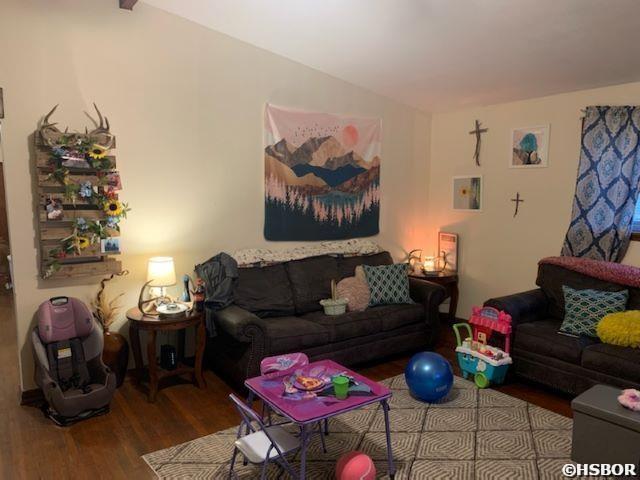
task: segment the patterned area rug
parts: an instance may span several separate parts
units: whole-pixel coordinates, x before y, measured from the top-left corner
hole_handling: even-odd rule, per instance
[[[553,479],[562,478],[561,467],[570,460],[572,420],[491,389],[479,390],[470,382],[457,377],[448,399],[436,404],[421,403],[410,396],[403,374],[381,382],[393,389],[390,408],[393,450],[397,470],[395,479]],[[382,411],[377,405],[330,419],[330,435],[326,438],[328,453],[323,454],[318,435],[314,436],[308,448],[307,479],[334,479],[335,462],[342,454],[354,450],[364,451],[374,459],[379,478],[387,478],[386,447]],[[232,428],[179,445],[145,455],[144,459],[160,478],[186,478],[221,479],[227,477],[236,429]],[[236,471],[240,480],[260,478],[256,467],[239,464]],[[276,466],[271,466],[268,478],[277,478],[280,472]]]

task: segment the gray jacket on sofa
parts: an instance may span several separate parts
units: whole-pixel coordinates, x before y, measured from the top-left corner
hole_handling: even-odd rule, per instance
[[[270,266],[239,269],[234,304],[217,312],[215,317],[217,336],[207,340],[206,363],[232,385],[241,388],[245,379],[259,374],[259,364],[264,357],[289,352],[304,352],[313,360],[329,358],[346,365],[367,362],[399,353],[418,350],[434,343],[440,322],[438,308],[446,296],[442,286],[423,280],[410,279],[411,298],[417,303],[373,307],[361,312],[351,312],[338,316],[325,316],[318,301],[331,296],[330,280],[353,276],[356,266],[392,264],[388,251],[373,255],[350,257],[319,256]]]
[[[602,343],[596,338],[567,336],[558,332],[564,316],[564,298],[562,286],[566,285],[576,289],[593,289],[607,291],[629,290],[628,310],[640,309],[640,289],[629,287],[595,278],[553,264],[540,264],[536,283],[541,288],[525,292],[488,300],[485,304],[507,312],[512,316],[513,328],[512,356],[514,361],[511,372],[517,375],[574,395],[583,392],[595,384],[602,383],[625,388],[640,388],[640,349],[616,346]]]

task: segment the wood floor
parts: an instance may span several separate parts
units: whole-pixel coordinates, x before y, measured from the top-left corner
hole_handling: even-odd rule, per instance
[[[226,397],[232,390],[211,372],[206,372],[207,389],[200,390],[189,384],[181,384],[161,390],[155,404],[148,403],[144,392],[132,382],[127,380],[114,396],[110,414],[88,420],[67,428],[57,427],[45,418],[38,409],[19,405],[17,358],[12,310],[9,297],[0,296],[0,380],[0,476],[7,479],[30,478],[80,479],[155,478],[140,456],[147,453],[200,437],[237,424],[238,418]],[[569,399],[526,384],[514,383],[500,388],[500,390],[565,415],[570,415]],[[356,369],[361,373],[378,380],[402,373],[408,357],[402,357],[379,364]],[[452,337],[447,333],[436,350],[453,360]]]

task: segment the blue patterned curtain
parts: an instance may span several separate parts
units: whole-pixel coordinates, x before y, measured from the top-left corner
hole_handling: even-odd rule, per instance
[[[619,262],[623,259],[629,245],[633,215],[638,196],[640,177],[640,107],[626,106],[595,106],[587,108],[583,124],[581,150],[577,182],[571,221],[562,250],[563,256],[585,257],[599,260]]]

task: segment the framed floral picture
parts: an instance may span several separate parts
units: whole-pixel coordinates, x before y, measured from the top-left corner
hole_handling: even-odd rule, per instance
[[[453,272],[457,272],[458,268],[458,234],[449,232],[440,231],[438,234],[438,253],[443,257],[446,262],[445,270]]]
[[[512,130],[509,160],[509,168],[533,168],[548,167],[549,125],[540,125],[540,126],[517,128]]]
[[[481,211],[482,207],[482,176],[453,176],[453,209],[461,211]]]

